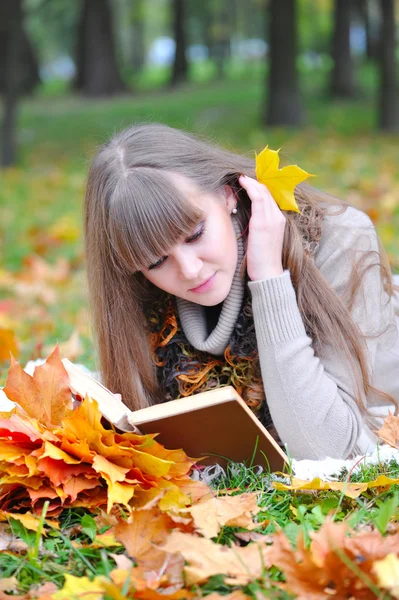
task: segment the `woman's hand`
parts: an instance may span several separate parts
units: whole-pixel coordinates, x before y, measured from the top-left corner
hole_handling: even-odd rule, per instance
[[[247,251],[247,270],[249,278],[253,281],[265,279],[281,275],[283,271],[282,260],[282,252],[286,218],[280,209],[265,185],[260,183],[254,179],[244,176],[240,176],[238,182],[246,191],[252,203],[251,217],[249,223]]]

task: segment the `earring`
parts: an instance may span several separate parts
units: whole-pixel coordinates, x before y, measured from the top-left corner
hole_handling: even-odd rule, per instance
[[[235,214],[233,215],[237,214],[238,211],[236,205],[232,210],[232,214]]]

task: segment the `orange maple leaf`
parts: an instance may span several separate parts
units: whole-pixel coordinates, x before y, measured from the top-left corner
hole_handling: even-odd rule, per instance
[[[43,365],[36,367],[33,376],[26,373],[15,359],[11,356],[11,366],[8,374],[4,392],[9,399],[23,408],[28,414],[47,426],[59,425],[67,412],[72,409],[72,399],[68,374],[62,363],[58,347],[58,345]]]
[[[375,432],[384,442],[393,447],[399,449],[399,417],[393,415],[389,410],[389,415],[385,418],[382,426],[379,430],[375,430]]]
[[[168,585],[183,585],[183,580],[182,576],[184,561],[181,556],[171,556],[157,547],[161,543],[165,542],[168,537],[170,530],[173,526],[173,522],[168,515],[161,513],[156,507],[149,510],[137,510],[133,512],[128,522],[120,522],[111,530],[117,540],[123,543],[128,553],[135,561],[139,567],[149,571],[161,572],[163,566],[167,565],[163,572],[168,578]]]
[[[378,588],[376,578],[372,568],[374,561],[382,558],[390,552],[398,552],[399,534],[383,537],[379,531],[353,533],[348,537],[349,529],[347,523],[334,523],[329,516],[319,530],[310,534],[312,541],[310,547],[306,549],[301,531],[295,550],[291,547],[290,542],[281,531],[273,535],[273,543],[270,547],[271,562],[284,572],[286,583],[279,584],[280,587],[296,594],[299,600],[321,600],[331,595],[337,598],[353,598],[365,600],[375,599]],[[363,578],[358,577],[358,570],[363,572]]]

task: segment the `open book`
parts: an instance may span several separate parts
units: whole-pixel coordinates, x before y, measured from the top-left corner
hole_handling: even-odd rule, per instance
[[[97,401],[100,410],[106,419],[120,429],[146,433],[158,433],[157,440],[168,449],[182,448],[188,456],[198,458],[206,457],[199,464],[226,464],[227,460],[263,466],[273,471],[281,471],[288,460],[287,456],[249,408],[233,387],[228,386],[180,399],[151,406],[134,412],[124,405],[119,396],[114,394],[67,359],[63,359],[63,363],[68,373],[73,392],[82,397],[88,395]]]

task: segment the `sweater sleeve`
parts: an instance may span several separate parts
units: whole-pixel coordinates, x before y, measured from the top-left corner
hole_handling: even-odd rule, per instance
[[[249,282],[262,377],[270,413],[281,440],[287,445],[289,454],[298,459],[320,459],[326,457],[345,458],[374,445],[373,436],[367,429],[355,400],[355,389],[344,354],[338,355],[325,343],[316,356],[312,347],[312,339],[307,336],[289,271],[285,270],[282,275],[265,280]],[[370,265],[378,262],[378,239],[371,221],[365,214],[357,211],[359,223],[347,222],[344,226],[328,227],[322,238],[316,264],[324,277],[338,295],[342,294],[350,278],[353,261],[369,250],[375,250],[369,257]],[[382,310],[381,305],[383,293],[379,268],[370,266],[362,280],[362,284],[352,307],[352,316],[363,333],[372,334],[380,331]],[[369,365],[373,369],[378,340],[375,335],[366,340]]]

